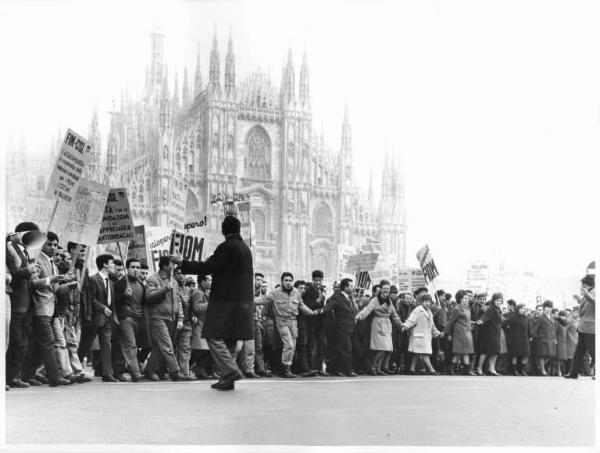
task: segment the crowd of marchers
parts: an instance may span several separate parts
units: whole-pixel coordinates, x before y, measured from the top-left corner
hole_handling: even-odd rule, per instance
[[[296,279],[290,272],[283,272],[279,282],[267,282],[262,274],[255,273],[254,339],[238,341],[234,356],[245,378],[339,376],[410,374],[560,376],[594,375],[595,309],[595,282],[593,274],[581,278],[581,291],[574,306],[560,311],[549,300],[532,310],[512,300],[505,301],[501,293],[494,293],[488,302],[486,295],[460,289],[454,296],[441,290],[430,296],[426,287],[411,293],[401,293],[385,279],[368,291],[354,287],[352,279],[341,279],[329,293],[323,284],[324,272],[315,269],[308,281]],[[146,264],[131,258],[124,263],[109,253],[96,256],[94,269],[86,268],[83,253],[76,253],[77,243],[62,244],[54,232],[43,233],[33,222],[22,222],[6,239],[6,384],[6,389],[45,385],[56,386],[93,381],[86,370],[106,382],[212,379],[221,378],[207,341],[202,335],[211,287],[211,275],[187,276],[165,256],[158,260],[159,271],[151,275]],[[42,246],[33,259],[35,244]]]

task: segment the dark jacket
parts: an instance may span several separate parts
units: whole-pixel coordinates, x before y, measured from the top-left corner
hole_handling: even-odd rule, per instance
[[[12,280],[10,284],[11,290],[10,298],[11,302],[11,309],[13,313],[25,314],[33,304],[33,297],[29,284],[31,276],[27,268],[28,264],[26,257],[18,245],[9,242],[6,246],[6,263],[7,271],[11,272]]]
[[[108,297],[105,283],[100,273],[98,273],[89,278],[88,295],[91,306],[92,316],[92,321],[95,326],[103,326],[110,318],[105,315],[104,310],[107,306],[113,313],[115,309],[115,296],[114,285],[110,278],[108,280],[108,286],[111,296],[111,306],[107,305]]]
[[[253,264],[251,251],[239,234],[228,235],[226,240],[218,246],[212,256],[203,262],[196,262],[182,261],[182,274],[212,275],[212,282],[206,318],[202,333],[202,338],[230,340],[250,340],[254,338],[254,285]]]
[[[559,320],[555,320],[555,334],[557,342],[556,345],[556,358],[560,360],[568,360],[568,350],[567,346],[568,340],[568,330],[569,326],[568,322],[563,325]]]
[[[543,314],[534,321],[531,330],[531,335],[534,337],[536,357],[556,357],[556,338],[554,320]]]
[[[123,319],[127,317],[138,319],[142,318],[145,293],[145,289],[138,279],[129,280],[129,286],[132,290],[132,295],[127,295],[126,293],[128,276],[115,282],[116,301],[117,313],[119,319]]]
[[[513,312],[508,314],[502,325],[505,333],[506,343],[509,355],[513,357],[529,357],[530,353],[529,342],[529,327],[530,321],[526,315],[521,315],[516,312]]]
[[[501,347],[501,333],[502,315],[501,311],[494,303],[490,303],[489,307],[485,311],[479,319],[482,323],[479,329],[479,349],[481,354],[496,355],[500,353]]]
[[[326,314],[333,311],[335,318],[335,329],[337,332],[350,334],[354,332],[355,317],[358,312],[358,308],[351,296],[349,301],[343,294],[339,293],[332,296],[327,305],[322,309],[322,313]]]
[[[183,321],[183,311],[180,297],[176,297],[174,301],[173,294],[174,290],[169,288],[167,285],[170,279],[169,273],[161,269],[159,272],[153,275],[146,280],[147,285],[146,294],[146,304],[148,308],[148,314],[151,319],[161,319],[169,321]]]
[[[316,310],[325,307],[325,299],[319,301],[322,292],[314,286],[313,283],[307,283],[305,291],[302,297],[305,304],[307,306],[312,310]],[[330,312],[325,315],[312,317],[305,317],[304,315],[300,315],[300,317],[305,319],[306,326],[313,331],[326,325],[333,325],[333,314]]]
[[[471,323],[471,313],[468,308],[464,308],[460,305],[457,305],[452,311],[444,329],[444,334],[452,336],[452,350],[453,354],[470,354],[474,353],[474,348]]]

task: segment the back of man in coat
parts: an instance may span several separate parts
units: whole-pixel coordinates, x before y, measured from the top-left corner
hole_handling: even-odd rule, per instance
[[[213,357],[221,372],[221,380],[211,386],[218,390],[233,390],[235,381],[243,377],[235,359],[235,347],[237,340],[250,340],[254,338],[254,271],[251,251],[240,236],[241,226],[240,221],[232,216],[227,216],[222,223],[222,233],[226,240],[218,246],[212,256],[202,262],[183,261],[182,256],[170,256],[171,261],[181,265],[183,274],[212,275],[212,282],[205,322],[201,336],[207,339]]]

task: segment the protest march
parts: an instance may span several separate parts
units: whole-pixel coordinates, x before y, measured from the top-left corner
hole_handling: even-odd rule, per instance
[[[89,150],[88,142],[72,130],[68,130],[47,190],[56,202],[47,229],[25,219],[6,237],[6,300],[7,314],[6,389],[48,385],[52,387],[89,382],[98,377],[103,382],[218,380],[213,389],[232,390],[234,381],[241,378],[300,377],[410,374],[550,376],[575,377],[594,374],[594,323],[595,281],[592,272],[581,278],[581,292],[575,306],[560,310],[548,299],[531,308],[514,300],[504,300],[502,293],[476,293],[466,288],[451,294],[434,286],[439,272],[428,244],[417,252],[422,283],[408,292],[409,272],[393,270],[385,264],[385,251],[379,243],[371,242],[355,248],[347,246],[340,254],[340,272],[329,290],[324,283],[326,276],[320,268],[307,275],[295,275],[282,268],[280,280],[270,281],[252,268],[250,202],[241,202],[223,218],[222,237],[210,230],[205,216],[184,224],[181,229],[168,226],[134,225],[126,188],[109,186],[82,178]],[[221,362],[208,313],[232,302],[218,297],[227,286],[244,300],[240,302],[250,309],[248,333],[227,337],[234,365]],[[235,253],[248,257],[246,269],[231,273],[240,260]]]

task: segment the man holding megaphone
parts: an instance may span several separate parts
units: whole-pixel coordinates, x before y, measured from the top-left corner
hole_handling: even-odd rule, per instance
[[[6,254],[6,266],[12,277],[10,286],[11,314],[11,319],[9,331],[9,345],[6,355],[6,382],[10,387],[26,388],[30,385],[22,380],[22,373],[23,363],[29,347],[29,339],[33,315],[33,298],[29,284],[32,276],[40,271],[40,266],[34,263],[33,256],[29,253],[41,248],[45,241],[45,236],[36,224],[31,222],[22,222],[15,228],[15,232],[7,235]]]

